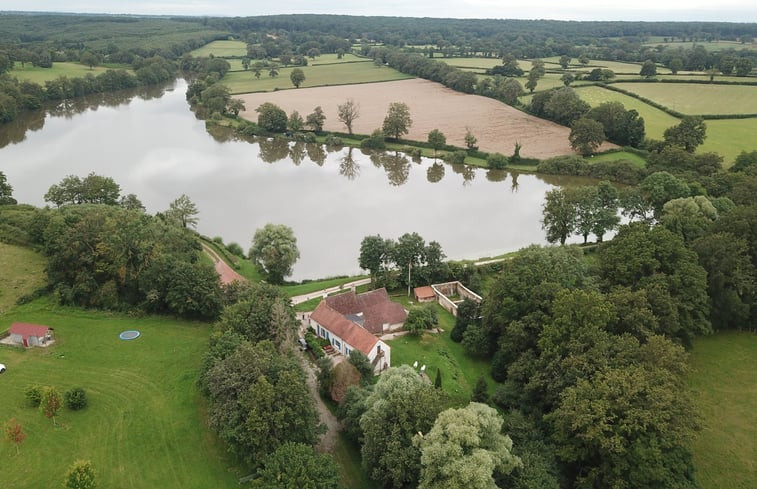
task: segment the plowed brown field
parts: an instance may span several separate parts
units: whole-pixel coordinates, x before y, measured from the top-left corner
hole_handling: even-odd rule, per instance
[[[275,103],[289,113],[295,109],[304,117],[317,106],[321,106],[326,116],[325,130],[346,132],[346,128],[337,118],[337,106],[352,97],[360,106],[360,116],[353,124],[353,132],[360,134],[370,134],[375,128],[380,128],[390,103],[403,102],[409,106],[413,124],[406,139],[425,141],[430,130],[438,129],[446,135],[448,144],[464,147],[464,138],[467,126],[477,138],[480,149],[487,152],[498,152],[511,156],[516,140],[522,144],[521,155],[525,157],[546,158],[573,152],[568,141],[569,129],[554,123],[524,113],[505,104],[489,98],[457,92],[436,83],[420,79],[340,86],[320,87],[238,95],[245,102],[247,109],[240,115],[254,121],[258,118],[254,109],[264,102]],[[615,146],[605,142],[601,149],[608,149]]]

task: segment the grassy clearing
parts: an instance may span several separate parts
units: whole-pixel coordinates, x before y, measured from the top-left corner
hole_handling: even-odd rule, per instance
[[[191,55],[197,57],[209,57],[211,54],[216,57],[224,57],[247,56],[247,50],[246,43],[242,41],[232,40],[218,40],[207,44],[189,53]]]
[[[708,51],[719,51],[727,49],[734,49],[738,51],[743,49],[752,50],[757,50],[757,43],[745,43],[743,44],[737,41],[720,41],[700,42],[680,41],[666,42],[663,36],[651,36],[645,44],[648,46],[656,46],[661,45],[667,48],[677,48],[681,47],[687,49],[691,49],[695,46],[702,46]]]
[[[708,120],[705,122],[707,127],[705,143],[698,150],[698,152],[714,152],[724,156],[724,165],[726,168],[731,166],[737,155],[742,151],[753,151],[757,149],[757,138],[754,137],[757,133],[757,118],[752,118],[748,119],[736,119]]]
[[[0,270],[2,270],[2,281],[0,281],[0,315],[13,307],[19,297],[32,292],[45,284],[45,276],[44,269],[46,262],[43,256],[26,248],[0,243]],[[0,331],[5,330],[5,325],[0,324]]]
[[[494,383],[489,374],[489,365],[487,361],[474,359],[468,356],[464,351],[461,344],[453,342],[450,338],[450,334],[455,322],[455,318],[435,303],[439,318],[439,327],[444,331],[440,334],[424,333],[420,338],[406,335],[387,342],[392,349],[391,354],[393,366],[410,365],[417,361],[419,366],[426,365],[426,372],[433,383],[436,375],[437,368],[441,369],[443,389],[449,393],[454,399],[467,403],[470,399],[474,387],[479,377],[483,374],[491,387]]]
[[[338,441],[332,454],[334,458],[340,467],[343,486],[349,488],[374,489],[378,489],[378,484],[369,478],[362,468],[361,463],[360,447],[346,439],[344,435],[340,432]]]
[[[442,61],[451,66],[463,68],[490,69],[496,66],[502,65],[503,63],[502,59],[496,58],[468,57],[461,57],[459,58],[435,58],[439,61]]]
[[[620,102],[624,105],[626,109],[635,109],[644,118],[647,137],[658,139],[662,138],[664,130],[679,123],[678,119],[639,100],[621,93],[608,90],[598,86],[590,86],[588,87],[581,87],[576,90],[580,97],[592,106],[596,106],[603,102],[616,101]]]
[[[391,68],[377,66],[371,62],[361,62],[359,63],[344,63],[333,65],[307,66],[302,68],[307,78],[300,87],[303,88],[331,85],[338,85],[375,82],[414,78]],[[230,72],[221,81],[230,88],[231,93],[235,94],[290,89],[294,88],[290,80],[290,74],[294,67],[280,69],[279,76],[272,78],[265,73],[257,80],[251,72]]]
[[[373,62],[373,60],[369,58],[361,57],[351,54],[345,53],[341,59],[334,53],[329,53],[318,56],[314,59],[308,59],[309,66],[317,66],[327,64],[336,64],[360,62]]]
[[[615,86],[657,102],[681,113],[694,115],[699,114],[748,114],[757,113],[757,86],[746,86],[702,84],[635,83],[631,84],[617,83]]]
[[[596,155],[586,160],[590,163],[595,163],[605,161],[627,160],[642,168],[646,167],[646,161],[640,156],[634,153],[619,151],[620,152],[615,152]]]
[[[52,80],[62,76],[73,78],[78,77],[83,77],[88,74],[96,75],[104,72],[110,69],[125,69],[130,70],[129,66],[112,65],[98,66],[91,69],[87,66],[78,63],[68,62],[55,62],[51,68],[46,68],[34,67],[28,62],[24,68],[17,62],[9,74],[16,77],[20,80],[27,80],[35,83],[42,84],[46,81]]]
[[[695,341],[691,359],[693,370],[689,377],[689,385],[693,393],[698,412],[703,416],[703,428],[694,444],[693,451],[698,480],[702,489],[753,489],[757,480],[757,415],[754,408],[757,404],[757,371],[754,367],[754,362],[757,357],[757,335],[743,332],[723,332],[707,337],[699,338]]]
[[[15,320],[48,325],[55,328],[57,343],[45,349],[37,348],[28,351],[7,347],[0,348],[0,361],[9,367],[0,380],[0,420],[19,419],[27,435],[18,457],[14,447],[7,443],[0,444],[0,458],[13,461],[13,470],[3,470],[0,486],[14,489],[59,487],[68,466],[76,459],[90,459],[97,471],[99,486],[141,489],[146,487],[177,488],[238,487],[237,476],[228,468],[235,463],[229,460],[223,447],[206,428],[201,397],[195,384],[211,328],[205,324],[183,322],[161,317],[137,318],[56,306],[48,300],[40,300],[16,308],[0,317],[0,324],[5,327]],[[75,413],[62,407],[57,418],[57,428],[36,409],[24,407],[23,390],[30,384],[54,385],[61,393],[76,385],[88,391],[89,407]],[[142,335],[134,341],[120,341],[117,334],[128,329],[138,329]]]

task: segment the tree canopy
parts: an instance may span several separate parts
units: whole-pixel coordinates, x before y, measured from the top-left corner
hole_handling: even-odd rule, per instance
[[[256,230],[249,253],[250,257],[267,277],[270,282],[277,284],[282,283],[285,277],[291,275],[294,264],[300,256],[293,230],[288,226],[268,223],[263,228]]]

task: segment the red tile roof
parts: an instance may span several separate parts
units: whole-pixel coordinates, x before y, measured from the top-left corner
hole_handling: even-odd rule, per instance
[[[433,289],[430,285],[421,287],[414,288],[414,294],[417,300],[426,299],[431,299],[435,298],[435,294]]]
[[[385,287],[356,295],[353,291],[325,298],[331,308],[343,315],[353,315],[362,313],[364,322],[363,328],[374,334],[383,333],[383,324],[398,324],[405,321],[407,314],[402,305],[391,301]]]
[[[43,337],[49,332],[50,328],[46,326],[24,323],[12,323],[10,330],[10,334],[18,334],[22,336],[22,338],[35,337]]]
[[[330,306],[327,301],[321,301],[311,315],[312,319],[327,329],[335,335],[340,337],[345,343],[367,355],[369,354],[374,346],[378,342],[378,338],[373,335],[357,324],[351,321]]]

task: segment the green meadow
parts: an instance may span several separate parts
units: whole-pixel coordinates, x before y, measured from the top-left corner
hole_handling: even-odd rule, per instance
[[[627,110],[634,109],[644,118],[647,137],[658,139],[662,138],[664,130],[679,123],[678,119],[633,97],[597,86],[578,87],[576,91],[580,97],[592,106],[596,106],[604,102],[616,101],[622,103]]]
[[[757,390],[757,371],[754,367],[757,356],[757,336],[753,333],[730,331],[696,339],[691,356],[692,371],[688,380],[698,412],[702,415],[702,428],[693,446],[694,461],[697,471],[696,475],[701,489],[755,489],[757,478]]]
[[[236,40],[218,40],[209,43],[189,53],[191,55],[195,57],[209,57],[211,54],[216,57],[243,57],[247,55],[247,46],[245,42]]]
[[[104,65],[91,68],[82,64],[71,62],[55,62],[51,68],[44,68],[32,66],[29,62],[23,68],[20,63],[16,62],[9,74],[16,77],[20,80],[26,80],[43,85],[47,81],[55,79],[61,76],[65,76],[70,78],[83,77],[90,73],[96,75],[111,69],[122,69],[131,70],[127,65]]]
[[[0,476],[0,486],[9,489],[60,487],[68,466],[76,459],[90,459],[97,472],[98,486],[140,489],[148,487],[179,488],[237,487],[238,476],[228,468],[235,463],[228,459],[224,448],[207,429],[203,411],[203,398],[195,385],[210,331],[210,326],[160,317],[132,317],[55,306],[50,300],[43,299],[16,308],[0,317],[0,328],[4,329],[15,321],[42,324],[55,328],[55,343],[47,348],[20,349],[3,346],[0,350],[0,361],[9,368],[0,378],[0,421],[17,418],[27,436],[17,456],[15,447],[7,443],[0,444],[0,458],[12,462],[13,470],[4,470]],[[56,418],[57,426],[37,409],[24,405],[24,389],[31,384],[55,386],[60,393],[76,386],[84,387],[90,404],[82,411],[71,411],[62,406]],[[119,332],[138,329],[142,336],[132,341],[119,340]]]
[[[757,43],[741,43],[737,41],[707,41],[703,42],[681,41],[666,42],[663,36],[651,36],[645,44],[648,46],[656,46],[660,45],[666,48],[678,48],[691,49],[697,46],[702,46],[708,51],[720,51],[728,49],[741,50],[757,50]]]
[[[0,288],[0,315],[14,306],[18,298],[26,294],[30,294],[40,287],[45,285],[44,269],[46,262],[43,256],[26,248],[10,245],[0,242],[0,268],[3,278]],[[0,325],[0,333],[6,329],[1,323]]]
[[[648,83],[618,83],[614,86],[647,98],[676,111],[689,115],[710,114],[750,114],[757,113],[757,86],[737,85],[692,84]]]
[[[320,86],[352,84],[408,79],[414,77],[399,72],[389,67],[377,66],[371,62],[362,62],[358,63],[343,63],[331,65],[321,65],[302,67],[306,80],[302,83],[301,88]],[[233,94],[279,90],[294,88],[290,79],[290,73],[295,67],[281,68],[277,77],[269,77],[266,69],[258,80],[250,71],[242,72],[228,72],[222,81],[230,90]]]
[[[737,155],[743,151],[749,152],[757,149],[757,118],[750,118],[748,119],[732,119],[710,120],[705,121],[707,128],[706,132],[707,136],[703,145],[698,148],[698,152],[716,152],[724,157],[724,167],[731,167]]]

